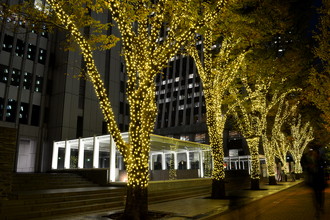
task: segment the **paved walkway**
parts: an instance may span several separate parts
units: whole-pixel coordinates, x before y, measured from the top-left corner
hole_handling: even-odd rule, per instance
[[[149,204],[149,211],[168,213],[169,215],[163,218],[165,220],[175,220],[198,219],[202,220],[209,219],[243,219],[242,217],[238,218],[234,218],[228,217],[229,213],[234,213],[235,211],[245,207],[261,199],[289,189],[292,187],[303,187],[304,184],[302,180],[298,180],[294,182],[281,182],[276,185],[270,185],[263,183],[260,184],[260,190],[241,189],[227,192],[227,199],[216,200],[205,197],[196,197],[172,201],[153,204]],[[110,220],[106,216],[114,212],[113,211],[104,213],[91,214],[83,216],[68,217],[59,219],[57,220]],[[257,218],[249,218],[253,220]],[[284,218],[277,218],[280,220]]]

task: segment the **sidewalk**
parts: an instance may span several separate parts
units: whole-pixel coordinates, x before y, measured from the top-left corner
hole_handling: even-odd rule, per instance
[[[227,194],[228,199],[223,199],[219,200],[209,199],[206,197],[196,197],[177,200],[153,204],[149,204],[149,211],[156,212],[166,213],[169,215],[160,219],[169,220],[201,219],[199,220],[212,219],[219,215],[248,204],[254,201],[287,189],[298,184],[303,184],[303,180],[298,180],[294,182],[279,182],[278,185],[269,185],[262,182],[260,184],[260,190],[256,190],[244,189],[232,191],[228,191]],[[115,212],[113,211],[102,213],[90,214],[83,216],[68,217],[59,219],[57,220],[109,220],[109,218],[102,216],[107,216],[110,214]]]

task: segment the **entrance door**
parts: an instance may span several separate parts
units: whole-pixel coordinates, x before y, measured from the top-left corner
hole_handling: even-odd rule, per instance
[[[19,143],[18,152],[17,168],[17,172],[34,172],[35,170],[36,149],[36,142],[32,140],[26,139],[20,139]]]

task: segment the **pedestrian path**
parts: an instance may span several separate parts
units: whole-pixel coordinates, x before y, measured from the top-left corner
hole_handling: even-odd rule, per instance
[[[257,200],[282,191],[297,185],[299,184],[303,184],[303,180],[298,180],[294,182],[281,182],[276,185],[269,185],[266,183],[261,182],[260,186],[260,190],[252,190],[245,188],[226,192],[228,198],[215,200],[211,199],[206,196],[201,196],[165,202],[150,204],[149,207],[149,211],[154,212],[167,213],[166,217],[160,218],[166,220],[175,220],[198,219],[202,220],[209,219],[217,219],[217,217],[231,211],[244,206]],[[116,211],[112,211],[108,212],[63,218],[57,220],[109,220],[106,216]]]

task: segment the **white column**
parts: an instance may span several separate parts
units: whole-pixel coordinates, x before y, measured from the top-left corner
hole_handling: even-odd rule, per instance
[[[149,168],[150,170],[154,170],[153,161],[153,156],[154,155],[150,154],[149,163],[150,163]]]
[[[200,167],[199,165],[200,169],[200,178],[203,178],[204,177],[204,173],[203,160],[203,151],[199,151],[199,163]]]
[[[67,142],[69,141],[65,141],[65,153],[64,164],[64,168],[66,169],[70,169],[70,161],[71,147],[69,143]]]
[[[238,157],[238,169],[241,169],[241,164],[240,157]]]
[[[78,168],[82,169],[83,167],[84,169],[84,143],[82,139],[80,138],[79,137],[78,148]]]
[[[111,182],[115,182],[116,174],[116,163],[115,165],[116,157],[116,146],[114,142],[112,137],[110,135],[110,156],[109,154],[110,159],[109,174],[109,181]]]
[[[58,167],[58,154],[59,148],[57,144],[57,143],[54,142],[53,144],[53,148],[52,163],[52,169],[57,169]]]
[[[210,149],[208,153],[210,156],[211,164],[212,166],[211,165],[211,170],[214,170],[214,160],[213,159],[211,150]]]
[[[161,158],[162,156],[162,170],[166,170],[167,166],[166,168],[166,160],[165,153],[162,153]]]
[[[93,168],[99,168],[99,142],[98,138],[94,136],[93,141]]]
[[[229,157],[229,169],[231,170],[232,169],[231,162],[231,157]]]
[[[190,157],[189,156],[189,151],[186,151],[187,163],[187,170],[191,169]]]
[[[178,163],[177,156],[177,152],[173,152],[174,156],[174,169],[177,170],[178,168]]]

